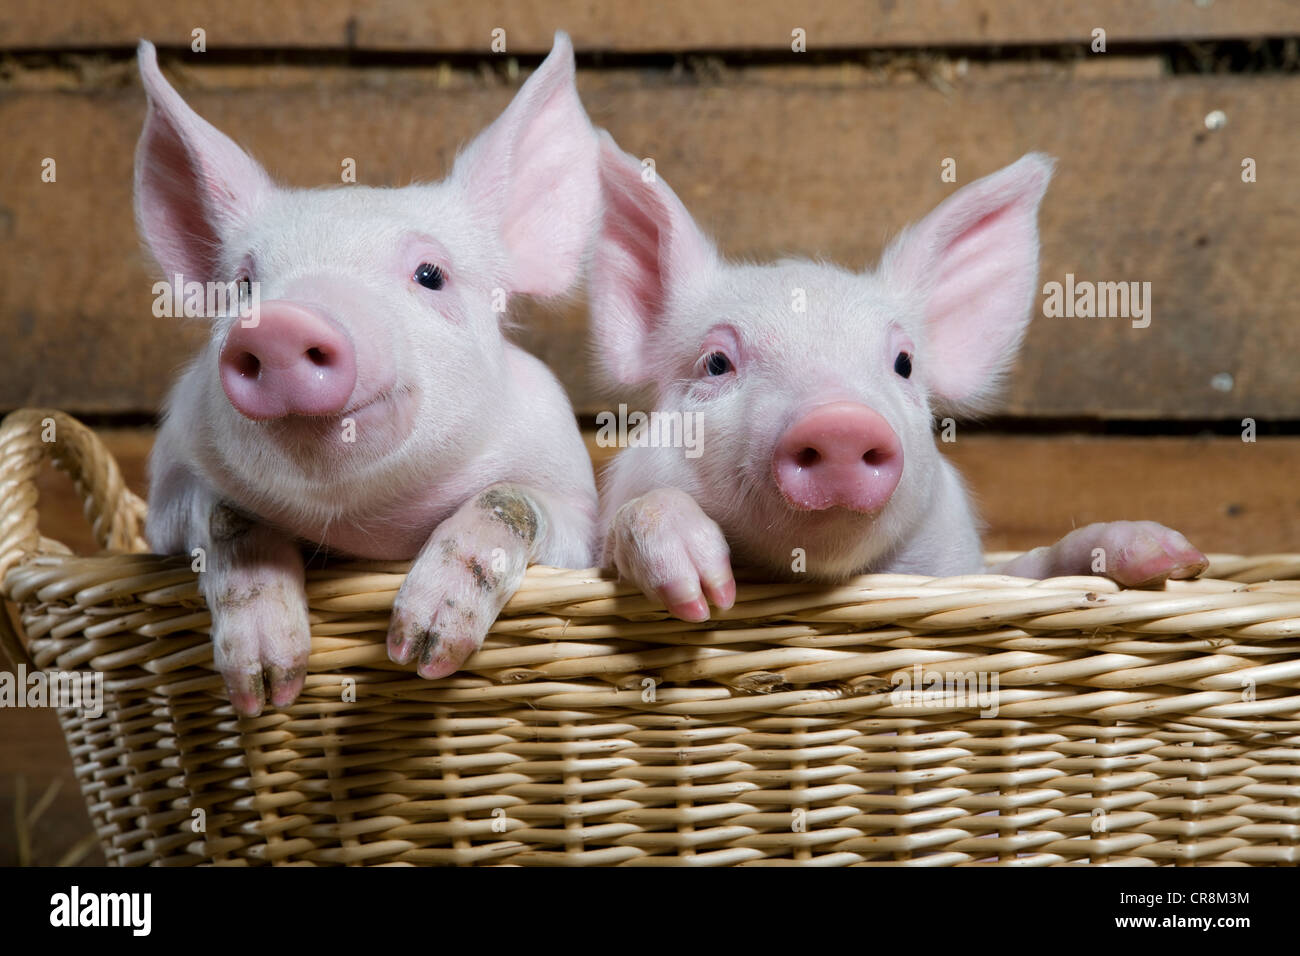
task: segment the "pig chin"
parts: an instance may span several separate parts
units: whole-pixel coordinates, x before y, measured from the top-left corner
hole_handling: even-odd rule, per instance
[[[836,581],[868,570],[885,556],[893,539],[890,530],[893,524],[891,510],[888,505],[872,515],[837,507],[816,511],[796,510],[778,497],[755,508],[751,500],[745,513],[724,530],[733,545],[733,556],[737,564],[777,577],[803,580]],[[802,570],[795,570],[796,549],[800,549],[804,559]]]
[[[732,557],[737,566],[781,579],[806,580],[840,580],[866,570],[883,558],[892,540],[893,510],[887,505],[873,515],[838,507],[815,511],[793,509],[775,488],[768,490],[750,488],[748,494],[737,494],[729,500],[728,507],[710,512],[722,527],[732,547]],[[796,570],[796,555],[802,555],[801,570]]]
[[[291,460],[307,475],[326,477],[348,469],[349,463],[369,465],[402,447],[413,431],[418,404],[413,390],[404,385],[380,389],[367,397],[354,398],[341,413],[323,416],[292,415],[262,423],[260,427],[281,453]]]

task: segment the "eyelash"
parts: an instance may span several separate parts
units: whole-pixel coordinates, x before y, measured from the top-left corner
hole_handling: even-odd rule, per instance
[[[720,377],[735,370],[734,364],[725,353],[716,350],[706,354],[702,360],[701,367],[707,377]],[[712,370],[719,365],[726,366],[717,371]]]
[[[435,292],[440,290],[446,285],[446,274],[438,265],[425,262],[421,262],[412,275],[412,280],[423,287]]]

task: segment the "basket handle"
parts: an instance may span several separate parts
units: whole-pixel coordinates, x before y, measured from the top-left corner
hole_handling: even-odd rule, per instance
[[[38,526],[36,476],[45,458],[71,477],[84,504],[83,510],[100,548],[121,551],[148,551],[143,532],[146,510],[145,502],[127,488],[116,460],[96,434],[69,414],[57,410],[36,408],[15,410],[0,422],[0,583],[10,568],[35,552],[72,553],[63,543],[41,536]]]
[[[95,433],[65,412],[38,408],[16,410],[0,421],[0,596],[8,595],[2,584],[9,569],[36,552],[72,553],[63,543],[42,536],[38,529],[36,476],[45,458],[71,477],[84,504],[84,513],[101,548],[128,551],[147,551],[143,532],[146,504],[126,487],[116,460]],[[0,646],[14,664],[31,661],[7,608],[0,602]]]

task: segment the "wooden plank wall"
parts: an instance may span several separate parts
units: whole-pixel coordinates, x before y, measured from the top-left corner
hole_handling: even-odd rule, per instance
[[[0,167],[0,340],[23,359],[0,380],[0,407],[54,403],[78,412],[117,415],[155,411],[176,367],[204,335],[200,326],[150,318],[154,272],[133,236],[131,160],[144,108],[129,49],[138,34],[165,44],[164,66],[196,109],[251,150],[286,184],[337,184],[342,158],[355,159],[360,183],[386,185],[442,175],[457,149],[503,107],[514,91],[506,56],[486,52],[494,24],[531,64],[559,23],[571,29],[583,60],[580,88],[592,118],[638,155],[649,156],[729,254],[760,259],[794,251],[864,267],[874,262],[887,238],[956,188],[940,180],[940,163],[954,159],[960,185],[1035,149],[1056,155],[1060,164],[1042,213],[1043,279],[1151,282],[1151,325],[1141,329],[1120,318],[1035,320],[1000,413],[1020,417],[1140,419],[1300,419],[1292,360],[1300,345],[1290,286],[1297,259],[1300,103],[1294,71],[1171,73],[1159,40],[1181,37],[1216,39],[1300,33],[1300,4],[1277,2],[1039,4],[1018,2],[828,3],[800,5],[695,3],[688,6],[557,4],[551,14],[466,0],[440,4],[435,18],[419,3],[287,2],[263,25],[263,4],[82,3],[67,17],[50,16],[48,4],[23,1],[0,12],[0,46],[19,50],[76,48],[77,55],[11,57],[0,92],[0,127],[11,132]],[[580,359],[586,323],[581,301],[556,310],[521,306],[522,342],[552,363],[583,413],[608,405]],[[1108,29],[1106,54],[1088,51],[1092,28]],[[207,53],[188,50],[195,25],[208,30]],[[789,51],[794,28],[808,30],[808,54]],[[42,161],[57,161],[58,181],[42,182]],[[1028,58],[1017,43],[1056,43]],[[1256,182],[1241,181],[1246,158],[1255,162]],[[1226,123],[1208,130],[1206,118],[1217,111]],[[677,57],[698,47],[717,56]],[[337,58],[362,53],[365,66]]]
[[[953,191],[939,176],[942,160],[955,159],[959,186],[1037,148],[1058,157],[1057,173],[1044,206],[1042,282],[1065,278],[1152,283],[1152,320],[1036,318],[1004,401],[989,423],[964,425],[949,452],[980,498],[990,549],[1029,548],[1087,521],[1142,516],[1178,526],[1207,551],[1300,551],[1300,330],[1294,288],[1300,256],[1300,4],[1289,0],[1101,0],[1052,4],[1029,0],[696,0],[647,4],[481,0],[237,0],[161,3],[145,0],[7,0],[0,16],[0,296],[0,410],[48,403],[97,422],[141,494],[153,416],[175,370],[205,334],[201,327],[150,318],[153,273],[133,233],[130,190],[132,155],[145,108],[132,57],[138,37],[158,43],[164,70],[200,113],[240,141],[288,185],[336,183],[342,157],[355,158],[360,182],[381,185],[441,176],[457,148],[498,113],[562,27],[578,48],[580,92],[593,119],[658,168],[730,255],[760,259],[793,252],[868,267],[891,235]],[[56,780],[63,790],[32,828],[32,860],[54,863],[88,828],[63,746],[48,712],[0,713],[0,864],[20,858],[12,825],[22,775],[28,807]],[[556,368],[584,420],[610,403],[583,365],[586,318],[580,298],[560,308],[520,306],[520,340]],[[83,551],[93,548],[67,483],[52,474],[41,481],[43,531]],[[1240,441],[1241,419],[1258,423],[1258,442]],[[57,182],[41,182],[44,158],[57,160]],[[496,28],[505,29],[507,53],[489,52]],[[207,52],[190,51],[194,29],[205,30]],[[793,30],[805,31],[807,53],[791,51]],[[1106,30],[1106,53],[1089,49],[1097,28]],[[1243,159],[1255,160],[1256,182],[1242,182]]]
[[[701,80],[635,70],[583,71],[580,88],[592,117],[638,155],[649,156],[727,253],[758,260],[796,251],[866,268],[890,235],[934,206],[955,187],[940,181],[940,163],[951,156],[962,182],[992,171],[1034,148],[1059,156],[1059,169],[1042,210],[1043,278],[1151,282],[1151,324],[1139,329],[1123,318],[1036,318],[1002,411],[1013,415],[1195,418],[1300,417],[1291,358],[1300,348],[1287,264],[1300,258],[1294,201],[1300,161],[1294,142],[1300,111],[1292,76],[1161,76],[1156,61],[1142,59],[1122,78],[1091,76],[1091,65],[981,64],[947,86],[859,67],[738,67]],[[0,405],[53,404],[106,414],[156,409],[175,368],[206,334],[202,326],[151,317],[153,271],[133,236],[130,169],[143,100],[125,62],[113,75],[115,85],[0,92],[0,128],[20,131],[20,143],[0,160],[8,227],[0,273],[1,334],[28,359],[0,383]],[[457,147],[503,107],[514,90],[470,70],[357,69],[196,67],[185,57],[174,72],[197,111],[236,136],[287,183],[305,186],[336,181],[343,157],[355,158],[360,181],[386,185],[443,174]],[[523,342],[553,364],[583,412],[606,406],[580,359],[587,317],[580,301],[560,309],[520,308]],[[1203,121],[1216,108],[1228,115],[1228,127],[1210,134]],[[40,182],[42,157],[57,159],[58,183]],[[1261,182],[1241,182],[1241,157],[1255,159]],[[1214,388],[1226,373],[1234,387]]]

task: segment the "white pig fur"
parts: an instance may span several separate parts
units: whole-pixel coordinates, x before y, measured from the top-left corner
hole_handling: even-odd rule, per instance
[[[649,410],[697,414],[703,440],[697,458],[670,447],[633,446],[618,454],[606,473],[601,515],[606,561],[688,621],[709,616],[701,594],[725,609],[735,597],[730,560],[772,576],[833,580],[868,571],[953,575],[984,571],[975,513],[958,472],[939,451],[931,431],[935,413],[959,415],[985,409],[1013,360],[1030,318],[1038,271],[1037,212],[1053,170],[1048,157],[1030,153],[1005,169],[963,187],[889,245],[878,268],[859,273],[827,263],[792,259],[762,265],[725,262],[663,179],[645,175],[641,164],[602,133],[601,172],[605,198],[604,224],[593,264],[591,303],[594,353],[610,385],[643,392]],[[901,443],[904,471],[896,489],[878,513],[791,509],[773,484],[773,449],[785,429],[807,410],[835,402],[861,403],[883,416]],[[1117,525],[1071,540],[1069,560],[1094,539],[1127,547],[1150,529]],[[1007,568],[1012,573],[1040,576],[1064,571],[1065,554],[1060,548],[1044,559]],[[711,375],[705,359],[720,351],[733,368]],[[894,367],[900,351],[911,355],[912,373],[904,378]],[[1184,564],[1204,560],[1177,534],[1162,528],[1190,551]],[[1194,571],[1180,565],[1156,571],[1181,576]]]
[[[264,680],[276,705],[290,702],[301,687],[309,644],[299,544],[370,559],[418,559],[396,600],[390,652],[403,663],[418,655],[423,676],[450,674],[475,649],[530,561],[578,568],[592,564],[596,499],[590,464],[567,397],[546,366],[505,339],[494,303],[501,292],[550,296],[566,292],[577,279],[598,217],[597,140],[577,97],[569,38],[557,33],[555,48],[499,118],[462,151],[446,181],[387,189],[352,185],[318,189],[281,188],[238,146],[192,111],[159,73],[152,45],[141,43],[138,60],[150,107],[137,154],[136,198],[138,227],[167,278],[229,282],[242,275],[260,283],[261,300],[303,301],[330,317],[356,348],[356,386],[344,415],[252,422],[227,401],[217,371],[217,356],[237,316],[213,319],[209,344],[186,368],[170,395],[151,461],[150,544],[161,552],[208,551],[200,586],[212,610],[215,656],[237,710],[254,714],[263,704]],[[491,486],[521,491],[536,520],[535,539],[523,545],[474,509],[469,501]],[[434,262],[447,272],[446,288],[433,292],[412,282],[412,268]],[[495,552],[498,566],[487,594],[480,573]],[[340,440],[344,416],[355,421],[355,442]],[[465,568],[479,561],[477,585]]]

